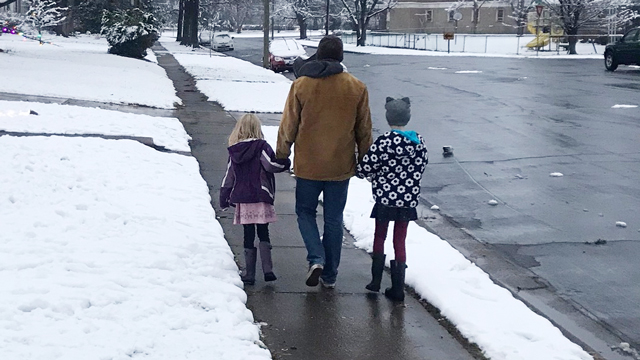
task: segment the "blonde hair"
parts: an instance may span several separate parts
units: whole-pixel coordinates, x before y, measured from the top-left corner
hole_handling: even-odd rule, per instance
[[[254,138],[257,139],[265,139],[261,129],[261,122],[258,116],[254,114],[249,113],[242,116],[237,122],[229,138],[228,144],[231,146],[241,141]]]

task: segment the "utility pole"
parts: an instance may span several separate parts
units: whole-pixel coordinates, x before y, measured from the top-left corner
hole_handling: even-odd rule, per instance
[[[327,0],[326,5],[326,16],[325,31],[325,35],[328,35],[329,33],[329,14],[330,4],[330,0]]]
[[[263,68],[269,68],[270,63],[269,58],[269,15],[269,0],[263,0],[264,15],[263,20]]]
[[[519,3],[518,8],[519,6],[518,15],[518,30],[517,35],[520,36],[518,37],[523,36],[525,23],[523,20],[523,16],[522,14],[524,11],[524,0],[519,0]]]

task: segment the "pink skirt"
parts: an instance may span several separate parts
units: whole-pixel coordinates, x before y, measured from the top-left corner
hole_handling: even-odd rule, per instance
[[[277,221],[275,209],[273,205],[261,202],[259,203],[243,203],[235,204],[235,211],[233,224],[264,224]]]

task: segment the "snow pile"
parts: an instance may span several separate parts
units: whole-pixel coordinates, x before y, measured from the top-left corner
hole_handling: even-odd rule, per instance
[[[270,359],[270,353],[260,341],[259,330],[245,304],[246,298],[234,259],[211,205],[208,188],[193,157],[157,151],[134,140],[106,140],[99,136],[151,137],[155,144],[171,150],[189,152],[189,137],[177,119],[130,114],[94,108],[15,101],[0,101],[0,131],[30,134],[22,137],[0,136],[0,250],[0,359],[124,359],[136,357],[159,359]],[[37,45],[13,35],[0,37],[4,63],[0,70],[4,91],[36,95],[65,96],[76,99],[143,104],[170,108],[178,98],[164,71],[153,63],[106,54],[107,42],[89,36],[59,40],[61,45]],[[93,135],[88,137],[40,136],[36,134]]]
[[[153,139],[154,144],[172,150],[189,152],[190,148],[188,144],[190,137],[176,118],[169,118],[155,117],[107,110],[66,105],[34,103],[30,102],[0,101],[0,129],[9,132],[19,132],[43,134],[98,134],[116,136],[129,136],[148,137]],[[34,110],[38,115],[30,114]]]
[[[407,258],[406,283],[415,289],[417,293],[439,309],[445,317],[451,320],[465,337],[478,344],[488,357],[495,360],[505,359],[514,360],[591,360],[592,358],[578,346],[569,341],[551,322],[533,312],[507,290],[493,283],[489,276],[445,241],[412,222],[409,226],[406,242]],[[353,178],[350,183],[348,199],[345,211],[345,225],[356,240],[356,246],[371,252],[373,247],[374,220],[368,217],[374,204],[370,185],[367,181]],[[392,231],[384,245],[387,256],[387,265],[393,257]],[[367,201],[371,206],[363,206]]]
[[[175,103],[182,103],[175,93],[173,85],[162,68],[150,62],[107,54],[108,44],[103,38],[84,35],[72,38],[57,37],[42,39],[54,43],[42,45],[35,41],[27,40],[17,35],[0,35],[0,48],[8,52],[3,54],[3,61],[0,70],[0,79],[2,79],[2,92],[76,99],[111,103],[134,104],[163,108],[173,108]]]
[[[185,52],[185,47],[177,45],[174,38],[164,34],[160,39],[162,45],[170,51],[176,59],[197,81],[197,88],[211,100],[219,103],[228,111],[251,111],[269,113],[282,112],[290,86],[291,81],[282,75],[276,74],[272,71],[254,65],[246,61],[216,53],[200,49],[193,51]]]
[[[0,141],[0,194],[0,218],[3,224],[0,239],[0,306],[4,310],[0,319],[1,359],[121,359],[139,356],[152,359],[270,359],[269,352],[260,346],[259,331],[245,305],[246,299],[233,257],[210,205],[207,186],[199,174],[198,164],[193,157],[158,152],[135,141],[82,138],[1,136]]]

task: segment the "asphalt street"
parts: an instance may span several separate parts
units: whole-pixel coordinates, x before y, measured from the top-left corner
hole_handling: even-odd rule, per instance
[[[409,96],[412,102],[412,121],[408,126],[424,136],[430,152],[430,162],[423,181],[424,206],[438,205],[442,217],[484,246],[480,266],[513,290],[522,289],[503,274],[494,273],[491,258],[505,259],[517,268],[531,273],[540,289],[554,294],[572,306],[572,310],[592,318],[617,337],[640,349],[640,269],[637,265],[640,247],[640,108],[614,108],[615,105],[640,105],[640,69],[623,66],[616,72],[605,72],[602,60],[518,59],[513,58],[401,56],[345,54],[345,63],[350,72],[368,85],[376,134],[388,129],[384,116],[384,99],[388,96]],[[228,54],[261,65],[260,39],[236,39],[236,50]],[[453,244],[472,259],[478,245],[468,241]],[[562,323],[560,306],[545,312],[542,307],[537,309],[554,321]],[[442,146],[453,146],[454,156],[443,157]],[[431,216],[425,216],[423,223],[428,227]],[[616,222],[624,222],[627,227],[617,226]],[[529,302],[536,302],[535,293]]]

